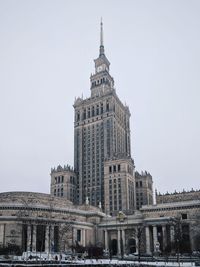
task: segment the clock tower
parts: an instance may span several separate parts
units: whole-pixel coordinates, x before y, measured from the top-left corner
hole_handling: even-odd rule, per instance
[[[114,89],[114,81],[110,74],[109,73],[109,69],[110,63],[106,56],[105,55],[103,40],[103,24],[101,20],[100,39],[99,57],[98,58],[94,60],[95,64],[95,74],[91,75],[90,79],[91,83],[91,96],[93,97],[97,96],[97,97],[102,95],[105,92]]]
[[[94,60],[95,66],[95,73],[91,75],[90,79],[91,85],[90,84],[91,96],[85,99],[79,97],[75,99],[74,106],[75,111],[74,122],[74,166],[77,176],[77,203],[82,204],[88,202],[92,205],[97,206],[101,206],[103,210],[112,214],[117,211],[131,210],[134,209],[135,199],[135,195],[134,164],[131,158],[130,141],[130,126],[129,122],[131,114],[128,107],[122,103],[116,93],[114,86],[114,80],[109,71],[110,63],[105,54],[103,39],[103,24],[101,20],[100,29],[100,41],[99,54],[98,58]]]

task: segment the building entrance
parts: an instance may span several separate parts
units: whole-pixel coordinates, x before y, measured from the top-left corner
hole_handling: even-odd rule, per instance
[[[111,242],[111,247],[112,255],[117,255],[117,240],[116,239],[112,239]]]
[[[135,239],[131,238],[132,239],[128,239],[128,250],[129,254],[132,254],[136,252],[136,243]]]

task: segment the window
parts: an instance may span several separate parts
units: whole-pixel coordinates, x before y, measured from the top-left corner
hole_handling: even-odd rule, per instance
[[[86,117],[86,109],[84,109],[83,118],[85,121]]]
[[[79,228],[77,231],[77,241],[80,242],[81,242],[81,230]]]
[[[107,100],[106,106],[106,110],[108,113],[109,109],[109,102]]]
[[[119,163],[118,166],[118,172],[120,172],[121,167]]]
[[[142,181],[140,181],[140,187],[142,187]]]
[[[109,166],[109,173],[112,173],[112,166]]]
[[[103,114],[103,103],[101,103],[101,114]]]
[[[116,165],[113,166],[113,171],[116,172]]]
[[[90,118],[90,108],[88,108],[88,118]]]
[[[81,120],[80,119],[80,113],[78,111],[77,116],[77,121]]]
[[[181,218],[184,220],[187,219],[187,214],[181,214]]]

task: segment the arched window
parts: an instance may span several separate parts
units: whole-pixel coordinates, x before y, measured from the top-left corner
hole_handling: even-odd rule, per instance
[[[109,102],[107,100],[106,107],[106,111],[109,111]]]
[[[103,103],[101,103],[101,114],[103,114]]]
[[[88,118],[90,118],[90,106],[88,109]]]
[[[93,105],[92,108],[92,116],[95,116],[94,107]]]
[[[81,120],[80,119],[80,112],[78,110],[77,115],[77,121]]]
[[[84,109],[83,116],[84,121],[86,118],[86,109]]]

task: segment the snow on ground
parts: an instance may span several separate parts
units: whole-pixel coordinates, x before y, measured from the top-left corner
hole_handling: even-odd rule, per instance
[[[97,260],[95,259],[89,260],[91,259],[87,259],[85,260],[80,260],[76,261],[76,263],[81,264],[90,264],[94,265],[107,264],[111,265],[124,264],[138,265],[139,263],[140,262],[134,261],[119,260],[115,259],[111,260],[107,259],[101,259]],[[141,261],[140,264],[150,265],[159,266],[170,266],[174,267],[179,266],[179,263],[177,262],[151,262]],[[188,267],[195,266],[195,263],[191,262],[180,262],[180,267]]]

